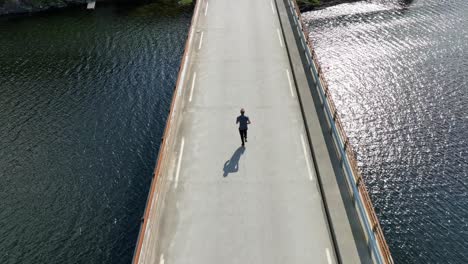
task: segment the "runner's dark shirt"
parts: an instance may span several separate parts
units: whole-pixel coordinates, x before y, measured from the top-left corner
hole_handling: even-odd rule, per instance
[[[249,121],[249,117],[248,117],[244,115],[241,115],[237,117],[237,119],[236,123],[239,123],[239,129],[242,130],[247,130],[247,125]]]

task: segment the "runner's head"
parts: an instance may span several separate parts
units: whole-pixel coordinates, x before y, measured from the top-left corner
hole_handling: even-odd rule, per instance
[[[243,116],[245,112],[244,108],[241,108],[240,112]]]

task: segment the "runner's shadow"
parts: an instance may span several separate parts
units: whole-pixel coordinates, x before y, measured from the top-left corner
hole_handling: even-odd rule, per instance
[[[223,176],[226,177],[227,177],[229,173],[236,173],[238,170],[239,165],[239,161],[241,156],[244,152],[245,148],[243,147],[239,147],[233,154],[231,158],[225,162],[223,169],[224,173]]]

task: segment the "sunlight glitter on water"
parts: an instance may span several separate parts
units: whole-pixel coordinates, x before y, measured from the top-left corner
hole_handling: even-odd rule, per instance
[[[468,105],[468,2],[461,0],[419,0],[407,6],[388,4],[383,1],[361,2],[346,4],[303,14],[303,18],[307,23],[312,41],[346,130],[358,154],[358,160],[396,263],[468,263],[468,257],[468,196],[468,120],[466,116]]]

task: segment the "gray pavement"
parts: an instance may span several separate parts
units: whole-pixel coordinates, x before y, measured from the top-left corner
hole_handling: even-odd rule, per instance
[[[158,181],[158,187],[147,221],[144,240],[138,263],[336,263],[335,254],[317,182],[316,176],[288,58],[274,2],[267,0],[203,0],[199,5],[198,19],[185,79],[179,100],[184,100],[181,120],[177,125],[174,149]],[[245,148],[240,147],[240,139],[235,120],[242,106],[252,121],[248,131],[248,141]]]

